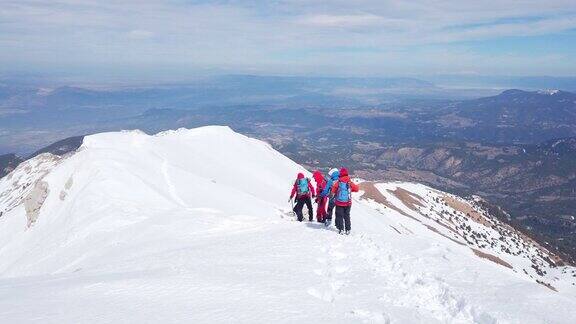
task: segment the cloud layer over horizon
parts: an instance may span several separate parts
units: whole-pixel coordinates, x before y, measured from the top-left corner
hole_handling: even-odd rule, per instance
[[[96,73],[114,69],[125,70],[127,74],[140,70],[157,71],[168,74],[172,71],[206,71],[210,72],[350,75],[490,74],[529,75],[576,75],[576,3],[572,0],[481,1],[461,0],[434,1],[362,0],[355,1],[281,0],[277,1],[235,0],[112,1],[70,0],[43,1],[39,0],[0,0],[0,62],[4,70],[41,71],[56,71],[77,70]]]

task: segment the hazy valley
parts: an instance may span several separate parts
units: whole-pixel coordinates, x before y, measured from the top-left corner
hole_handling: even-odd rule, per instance
[[[122,129],[141,129],[152,134],[167,129],[217,124],[229,125],[239,132],[265,140],[286,155],[311,169],[348,165],[360,176],[368,180],[395,180],[420,182],[461,195],[479,195],[509,212],[513,222],[574,259],[576,255],[576,188],[576,94],[567,91],[467,90],[454,91],[418,79],[304,78],[229,76],[189,84],[106,89],[60,86],[49,90],[36,85],[16,86],[4,85],[0,103],[1,153],[17,153],[21,156],[2,155],[2,173],[10,171],[23,159],[46,151],[59,154],[73,150],[81,144],[82,137],[74,137],[39,150],[48,144],[72,136]],[[475,93],[478,98],[469,98]]]

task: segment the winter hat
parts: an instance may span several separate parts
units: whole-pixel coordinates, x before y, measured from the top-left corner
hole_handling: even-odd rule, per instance
[[[336,168],[332,168],[328,173],[329,176],[331,176],[335,173],[339,172],[340,171]]]
[[[317,170],[313,172],[313,177],[317,182],[321,182],[323,178],[322,173],[319,171]]]
[[[345,168],[341,168],[340,171],[340,176],[343,177],[350,175],[348,174],[348,170]]]
[[[304,174],[302,173],[298,173],[297,178],[298,179],[303,179],[304,178]]]

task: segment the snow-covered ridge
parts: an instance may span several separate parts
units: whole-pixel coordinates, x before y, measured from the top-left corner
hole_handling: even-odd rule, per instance
[[[478,256],[525,275],[535,281],[555,291],[555,285],[570,286],[576,284],[576,269],[565,265],[559,257],[516,229],[502,222],[488,212],[483,206],[481,198],[465,199],[418,184],[406,183],[372,183],[366,182],[362,184],[365,198],[377,204],[376,208],[390,215],[396,215],[401,219],[406,217],[420,223],[425,227],[438,234],[459,244],[467,246]],[[407,234],[401,227],[397,231]]]
[[[545,277],[522,273],[532,258],[541,261],[536,250],[530,248],[517,255],[504,254],[494,240],[497,230],[462,219],[462,214],[446,216],[450,209],[435,200],[446,194],[421,185],[401,183],[376,184],[371,186],[391,203],[389,207],[371,198],[367,190],[356,198],[352,210],[352,236],[340,236],[318,224],[292,222],[287,199],[296,173],[305,170],[265,143],[233,132],[228,127],[206,127],[165,132],[152,136],[137,131],[106,133],[86,137],[81,148],[71,156],[54,160],[48,155],[34,158],[0,181],[0,314],[5,322],[81,323],[94,322],[303,322],[326,323],[352,322],[415,323],[572,323],[570,316],[576,307],[574,287],[560,273],[557,280],[547,267]],[[478,256],[470,248],[496,256],[511,265],[511,269]],[[535,282],[535,278],[553,286],[557,292]],[[486,233],[486,238],[466,233]],[[456,202],[465,202],[457,197],[449,196]]]

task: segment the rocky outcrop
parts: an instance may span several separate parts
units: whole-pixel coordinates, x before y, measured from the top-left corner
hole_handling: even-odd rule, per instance
[[[22,161],[22,159],[14,154],[6,154],[4,155],[0,155],[0,178],[4,177],[7,174],[13,171]]]
[[[13,171],[5,177],[0,180],[0,216],[5,214],[13,209],[23,205],[27,219],[27,225],[31,226],[37,221],[40,210],[50,191],[48,183],[42,180],[51,172],[51,170],[61,162],[62,158],[56,155],[45,153],[22,163]]]
[[[362,197],[377,204],[384,215],[390,216],[406,217],[416,221],[429,230],[450,240],[460,245],[468,246],[476,256],[490,261],[523,274],[534,281],[554,289],[554,284],[561,277],[576,284],[573,276],[574,268],[566,265],[570,263],[553,251],[516,228],[501,220],[501,212],[486,208],[485,202],[481,197],[463,198],[418,184],[395,182],[382,183],[372,182],[364,182],[360,184],[362,192]],[[399,223],[394,229],[401,234],[405,234]]]
[[[32,226],[38,218],[39,213],[41,208],[49,193],[49,186],[47,182],[43,181],[39,181],[35,183],[33,188],[25,198],[24,201],[24,205],[26,213],[28,227]]]

